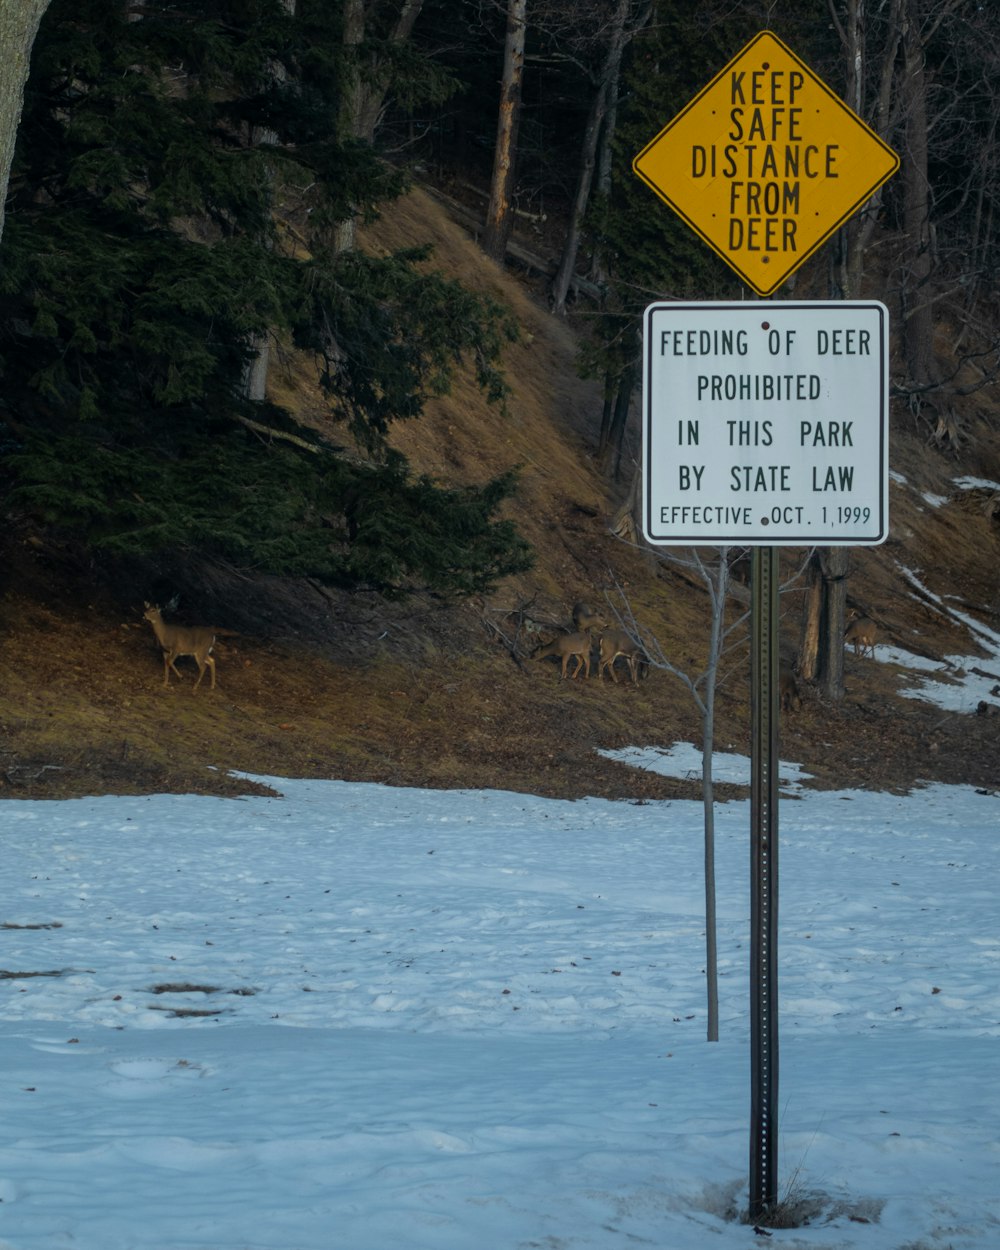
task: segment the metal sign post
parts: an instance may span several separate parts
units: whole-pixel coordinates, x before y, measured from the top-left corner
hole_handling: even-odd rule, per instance
[[[752,554],[751,596],[751,729],[752,737],[751,810],[751,1073],[750,1192],[749,1215],[754,1221],[777,1202],[777,1134],[779,1054],[778,1045],[778,662],[778,559],[775,547],[754,547]]]
[[[664,546],[749,546],[753,549],[751,628],[751,1052],[750,1217],[757,1220],[777,1202],[778,1019],[777,986],[778,884],[778,546],[875,545],[888,534],[888,312],[880,303],[799,303],[659,304],[646,309],[643,396],[643,534],[650,544]],[[899,157],[774,34],[763,30],[633,159],[633,171],[765,301],[898,170]]]

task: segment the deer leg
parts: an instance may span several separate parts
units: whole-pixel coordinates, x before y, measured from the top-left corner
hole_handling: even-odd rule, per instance
[[[197,690],[205,674],[206,669],[210,670],[211,676],[211,680],[210,685],[211,689],[215,689],[215,663],[214,659],[211,655],[207,655],[203,658],[195,655],[199,668],[199,676],[193,689]]]

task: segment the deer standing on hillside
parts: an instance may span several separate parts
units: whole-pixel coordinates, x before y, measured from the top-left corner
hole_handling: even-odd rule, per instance
[[[560,657],[562,677],[566,679],[569,660],[576,659],[576,665],[571,677],[575,679],[583,668],[585,677],[589,679],[590,667],[590,655],[592,643],[591,635],[585,631],[559,636],[550,643],[542,645],[533,652],[532,659],[540,660],[550,656]]]
[[[614,666],[616,660],[620,655],[627,661],[633,685],[638,685],[638,663],[646,657],[641,646],[624,630],[608,630],[600,636],[600,650],[599,677],[603,679],[605,669],[609,671],[613,681],[617,683],[618,679]]]
[[[209,627],[186,627],[168,624],[163,620],[160,608],[146,603],[144,617],[151,625],[163,652],[164,664],[164,686],[169,686],[169,672],[171,668],[180,679],[180,674],[175,665],[175,660],[182,656],[192,656],[199,666],[199,675],[194,687],[196,691],[208,669],[211,675],[211,690],[216,686],[215,661],[211,654],[216,638],[216,631]]]
[[[858,616],[855,612],[845,632],[845,644],[853,646],[855,655],[864,656],[868,650],[874,659],[877,634],[877,628],[874,622],[870,618]]]

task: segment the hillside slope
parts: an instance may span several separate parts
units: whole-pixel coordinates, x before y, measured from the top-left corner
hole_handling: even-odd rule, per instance
[[[432,241],[434,265],[510,305],[524,332],[506,360],[512,393],[506,414],[488,408],[470,381],[430,406],[422,420],[397,428],[393,440],[418,469],[446,481],[481,481],[517,463],[523,483],[512,513],[537,553],[537,566],[484,600],[451,605],[420,596],[399,605],[215,567],[184,587],[181,618],[238,631],[218,643],[218,689],[192,692],[194,666],[164,690],[159,650],[142,614],[142,600],[178,583],[181,561],[94,567],[69,538],[54,539],[11,517],[3,540],[0,615],[0,794],[16,797],[166,790],[236,793],[250,784],[235,774],[317,776],[423,786],[497,788],[571,797],[587,794],[644,799],[694,793],[696,785],[639,774],[596,753],[601,748],[701,739],[692,698],[676,678],[654,670],[639,684],[561,680],[554,662],[527,659],[538,640],[569,626],[573,603],[587,600],[611,619],[621,590],[639,619],[681,666],[698,672],[707,627],[704,595],[686,577],[612,537],[607,526],[625,488],[607,484],[592,460],[601,396],[576,374],[574,326],[550,315],[528,285],[494,267],[430,196],[417,189],[366,232],[363,245],[382,250]],[[979,493],[954,486],[961,472],[997,482],[1000,464],[991,412],[980,395],[967,415],[976,437],[959,458],[928,454],[923,431],[904,418],[893,433],[892,537],[884,547],[854,551],[848,600],[879,622],[883,640],[933,659],[980,654],[952,606],[996,629],[998,530]],[[923,778],[996,785],[995,719],[943,711],[902,695],[897,666],[847,657],[847,699],[835,707],[807,689],[802,709],[784,718],[782,751],[828,785],[909,786]],[[719,697],[717,746],[749,750],[746,651],[736,653]],[[276,397],[306,409],[320,400],[293,360],[278,368],[272,382]],[[783,600],[782,649],[794,654],[802,596],[793,590]],[[784,558],[790,572],[801,552]]]

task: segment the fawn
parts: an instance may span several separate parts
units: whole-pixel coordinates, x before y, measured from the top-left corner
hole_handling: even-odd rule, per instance
[[[625,630],[610,630],[603,633],[600,638],[600,650],[599,677],[603,679],[605,670],[609,671],[613,681],[618,681],[614,666],[616,660],[620,655],[627,661],[633,685],[638,685],[638,662],[645,658],[642,647],[634,641]]]
[[[877,636],[877,627],[871,619],[866,617],[859,617],[855,614],[845,632],[845,643],[853,646],[856,655],[864,656],[868,650],[873,658],[875,654],[875,644]]]
[[[549,643],[541,646],[533,652],[532,659],[539,660],[555,655],[561,659],[562,678],[566,678],[568,665],[571,658],[576,659],[576,667],[570,676],[575,679],[583,668],[585,677],[589,679],[590,667],[590,654],[592,642],[590,634],[583,632],[561,635]]]
[[[147,603],[143,618],[150,622],[163,652],[164,664],[164,686],[169,686],[169,672],[172,668],[176,676],[181,677],[175,665],[176,658],[183,656],[192,656],[198,665],[199,673],[194,689],[199,687],[207,669],[211,672],[211,689],[216,687],[215,661],[211,654],[217,631],[208,627],[185,627],[164,623],[160,608]]]
[[[600,623],[599,617],[591,606],[585,602],[577,602],[572,609],[572,618],[575,631],[582,632],[589,632],[599,627]]]

